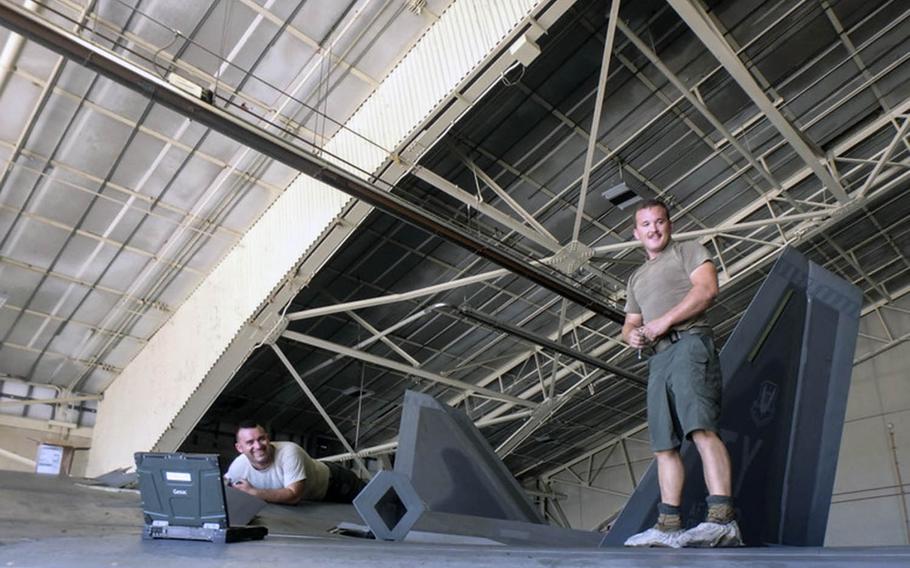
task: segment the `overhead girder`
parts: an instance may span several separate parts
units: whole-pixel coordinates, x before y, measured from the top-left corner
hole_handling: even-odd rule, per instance
[[[448,377],[443,375],[394,361],[301,333],[292,331],[284,331],[281,336],[300,343],[339,354],[395,371],[407,376],[412,376],[432,382],[471,392],[474,396],[532,408],[538,406],[535,402]]]
[[[694,33],[762,112],[816,176],[825,188],[842,203],[847,203],[849,199],[841,182],[832,174],[826,162],[825,154],[799,129],[787,119],[768,97],[735,52],[716,28],[702,8],[693,0],[668,0],[669,3]]]

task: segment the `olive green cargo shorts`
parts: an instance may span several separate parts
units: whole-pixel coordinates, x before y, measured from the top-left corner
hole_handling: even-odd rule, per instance
[[[713,339],[706,335],[682,335],[678,341],[663,351],[652,356],[649,361],[649,375],[647,399],[647,414],[652,450],[656,452],[678,448],[685,437],[689,437],[693,431],[702,430],[717,432],[720,415],[722,380],[718,358]]]

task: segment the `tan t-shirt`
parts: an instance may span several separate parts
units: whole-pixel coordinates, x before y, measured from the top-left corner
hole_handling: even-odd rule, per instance
[[[711,257],[707,249],[697,241],[671,242],[656,258],[648,260],[632,274],[629,280],[627,291],[626,313],[641,314],[645,324],[658,318],[678,304],[692,288],[690,274],[704,262],[711,262]],[[708,322],[703,312],[695,317],[675,325],[672,329],[681,330],[697,327],[708,327]]]
[[[300,480],[304,480],[303,500],[323,500],[327,489],[330,475],[328,466],[310,457],[308,453],[295,443],[289,442],[270,442],[275,450],[273,463],[264,470],[256,470],[242,453],[230,465],[226,477],[234,481],[246,478],[254,487],[266,489],[280,489]]]

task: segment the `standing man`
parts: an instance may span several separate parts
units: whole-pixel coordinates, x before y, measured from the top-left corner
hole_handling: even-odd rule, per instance
[[[672,242],[668,207],[658,199],[642,202],[635,214],[634,236],[644,247],[648,260],[632,274],[628,284],[623,337],[635,349],[654,348],[649,363],[647,411],[652,450],[656,458],[661,501],[658,506],[658,521],[655,526],[626,540],[625,546],[741,546],[742,542],[732,502],[730,457],[718,433],[722,381],[717,354],[705,313],[719,292],[716,271],[706,247],[695,241]],[[706,521],[687,531],[682,530],[680,509],[685,470],[678,450],[684,438],[691,439],[700,454],[708,492]]]
[[[241,422],[236,432],[235,448],[241,454],[232,461],[225,478],[233,487],[271,503],[286,504],[296,504],[302,500],[327,501],[350,503],[365,485],[355,473],[334,463],[323,463],[313,459],[297,444],[290,442],[271,442],[265,429],[255,421],[247,420]]]

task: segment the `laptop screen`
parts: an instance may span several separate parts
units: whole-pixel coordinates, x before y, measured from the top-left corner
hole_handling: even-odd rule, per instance
[[[170,525],[198,527],[204,526],[226,528],[230,525],[218,455],[198,454],[136,452],[135,457],[143,511],[147,525],[158,521],[165,521]]]

